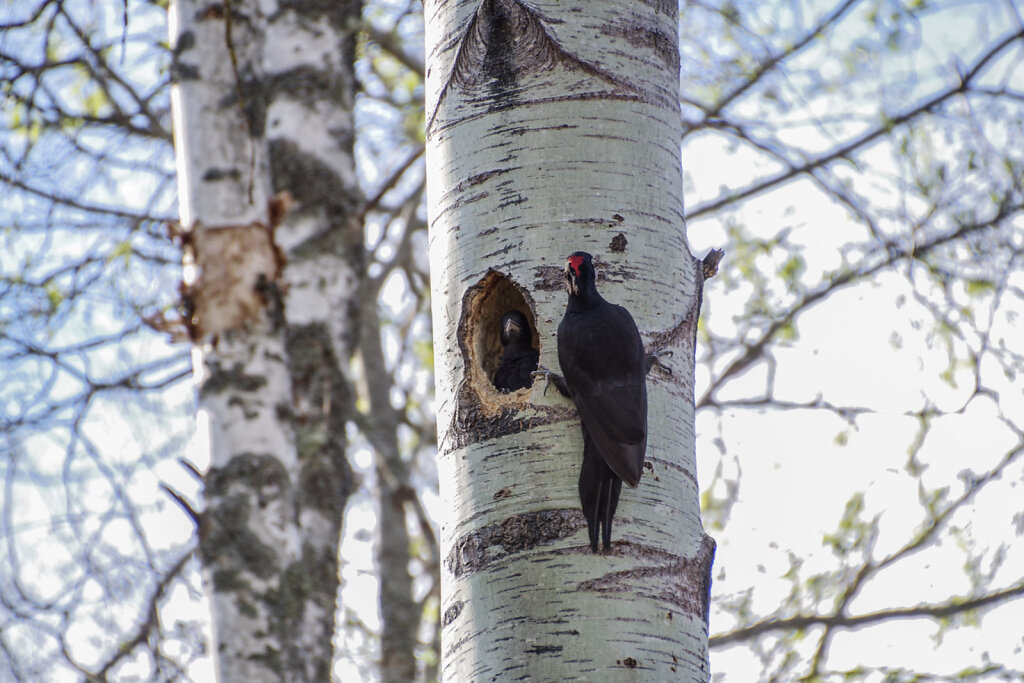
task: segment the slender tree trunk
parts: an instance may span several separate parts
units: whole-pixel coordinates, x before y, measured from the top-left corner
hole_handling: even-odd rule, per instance
[[[409,465],[403,460],[398,440],[401,415],[391,404],[389,383],[368,380],[369,415],[364,429],[377,455],[377,484],[379,541],[376,548],[380,587],[379,602],[381,621],[381,642],[380,679],[382,683],[408,683],[416,679],[416,649],[422,610],[414,599],[412,577],[409,571],[410,553],[410,538],[406,521],[406,503],[416,498],[410,486]],[[368,287],[363,301],[362,356],[366,378],[386,377],[385,359],[375,298],[378,289]]]
[[[344,373],[357,339],[357,303],[363,253],[360,224],[352,218],[359,201],[353,158],[354,31],[361,3],[205,2],[177,0],[171,6],[176,144],[186,264],[193,263],[195,278],[186,270],[186,321],[196,343],[200,411],[209,417],[212,449],[199,545],[212,612],[219,677],[225,681],[324,681],[330,679],[338,581],[337,559],[342,517],[353,479],[345,454],[345,425],[351,414],[351,387]]]
[[[703,276],[699,262],[690,255],[685,236],[679,142],[677,7],[676,2],[475,0],[444,2],[426,2],[428,163],[441,494],[450,517],[442,523],[442,674],[448,681],[516,680],[708,680],[706,607],[714,543],[702,530],[695,470],[693,402],[694,341]],[[638,489],[623,490],[609,553],[591,554],[576,493],[583,439],[573,405],[537,380],[532,388],[502,395],[490,384],[500,353],[499,320],[508,309],[520,308],[538,330],[542,365],[557,371],[556,329],[567,301],[561,278],[566,255],[582,249],[594,254],[603,296],[630,309],[649,348],[671,349],[672,376],[654,370],[648,380],[650,423],[645,473]]]

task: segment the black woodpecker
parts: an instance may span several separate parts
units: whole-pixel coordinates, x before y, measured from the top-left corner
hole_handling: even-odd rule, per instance
[[[592,256],[584,252],[576,252],[568,257],[564,274],[568,295],[566,310],[558,329],[558,356],[565,385],[578,410],[584,438],[583,461],[579,479],[579,495],[588,526],[591,549],[597,553],[599,535],[606,550],[610,547],[612,524],[623,482],[634,488],[640,482],[647,441],[647,407],[646,374],[648,362],[638,329],[630,313],[624,307],[605,301],[598,292]]]
[[[505,393],[528,387],[532,384],[532,374],[538,367],[539,351],[532,347],[532,333],[526,317],[521,311],[513,310],[508,312],[502,317],[500,338],[504,348],[501,360],[493,381],[496,388]]]

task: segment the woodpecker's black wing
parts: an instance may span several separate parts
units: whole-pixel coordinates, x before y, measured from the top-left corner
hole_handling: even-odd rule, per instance
[[[583,428],[593,443],[594,449],[614,474],[633,488],[638,484],[642,472],[647,436],[647,405],[645,367],[646,359],[641,338],[631,315],[623,307],[603,301],[584,311],[566,314],[558,330],[559,362],[566,382],[572,391]]]
[[[532,373],[537,370],[539,359],[539,351],[532,349],[506,349],[502,356],[501,363],[494,377],[494,384],[497,389],[507,392],[531,386],[533,379]]]

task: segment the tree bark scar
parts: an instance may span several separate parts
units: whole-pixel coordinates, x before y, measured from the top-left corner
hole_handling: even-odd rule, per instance
[[[456,331],[456,340],[462,360],[463,378],[455,392],[456,405],[446,429],[439,435],[439,454],[443,455],[475,443],[524,431],[528,429],[573,418],[576,412],[570,406],[535,404],[530,402],[531,388],[502,393],[494,386],[494,377],[500,363],[502,348],[500,338],[501,318],[507,311],[517,310],[527,317],[535,347],[539,350],[535,306],[529,291],[501,272],[490,269],[481,279],[467,288],[462,299],[462,308]]]
[[[513,60],[513,45],[516,37],[513,32],[522,28],[517,20],[523,18],[523,12],[516,12],[517,5],[510,6],[501,0],[485,0],[481,6],[478,14],[481,18],[482,38],[484,45],[484,58],[481,67],[482,73],[490,80],[492,93],[496,98],[501,96],[515,84],[516,69]]]
[[[439,455],[444,455],[472,444],[525,431],[529,429],[570,419],[576,417],[575,410],[566,406],[554,406],[530,404],[533,414],[526,416],[519,416],[519,410],[514,407],[502,407],[497,413],[485,410],[477,393],[465,381],[457,393],[457,406],[452,420],[439,446]]]
[[[183,298],[187,297],[190,309],[185,321],[193,340],[204,340],[260,319],[266,303],[262,295],[256,288],[262,274],[265,283],[276,283],[280,278],[285,260],[283,253],[275,242],[273,228],[262,221],[244,225],[192,226],[185,244],[200,272],[197,280],[184,288]]]
[[[637,558],[642,564],[632,569],[608,573],[602,577],[581,582],[576,590],[603,593],[630,593],[641,599],[647,599],[676,606],[684,614],[707,623],[707,588],[710,565],[714,552],[714,540],[705,535],[701,546],[694,557],[683,557],[651,547],[620,540],[614,544],[613,552]],[[710,540],[710,551],[706,542]]]
[[[559,65],[574,71],[581,71],[611,86],[617,95],[647,101],[652,99],[627,82],[595,64],[588,63],[563,48],[545,26],[556,22],[517,0],[482,0],[460,41],[451,74],[442,87],[436,106],[427,123],[428,136],[450,90],[471,91],[486,84],[492,93],[486,111],[506,108],[516,103],[520,84],[524,76],[548,71]]]
[[[451,551],[444,561],[445,568],[457,578],[479,571],[512,554],[531,549],[537,546],[568,537],[585,527],[585,521],[581,512],[576,509],[552,509],[529,512],[509,517],[498,523],[485,526],[475,530],[456,540]]]
[[[442,627],[446,627],[456,620],[463,610],[465,603],[461,600],[455,602],[445,610],[442,620]]]

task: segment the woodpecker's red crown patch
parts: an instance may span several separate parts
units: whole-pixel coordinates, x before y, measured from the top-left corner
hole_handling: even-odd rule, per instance
[[[573,255],[568,258],[568,263],[575,273],[577,277],[581,276],[581,267],[584,261],[584,256]]]

